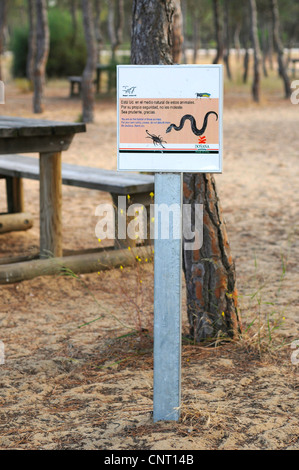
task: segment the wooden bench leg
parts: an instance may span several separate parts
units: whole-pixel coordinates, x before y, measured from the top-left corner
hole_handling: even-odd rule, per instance
[[[41,153],[40,156],[40,257],[47,258],[51,256],[58,257],[62,257],[62,185],[61,162],[61,153]]]
[[[8,213],[19,213],[24,212],[24,199],[23,182],[22,178],[6,176],[6,181],[7,203],[8,209]]]
[[[126,204],[126,208],[127,209],[123,208],[123,213],[119,215],[118,206],[118,194],[111,194],[115,211],[115,233],[116,237],[115,242],[115,249],[122,249],[130,247],[132,248],[141,243],[141,239],[134,240],[128,236],[127,229],[129,224],[134,218],[134,216],[128,216],[126,212],[128,208],[128,203]],[[130,196],[130,204],[140,204],[144,206],[147,213],[147,238],[142,241],[143,245],[151,245],[152,241],[150,237],[150,228],[151,224],[150,215],[150,205],[153,201],[149,194],[145,193],[145,194],[143,193]],[[125,222],[126,232],[122,234],[122,238],[118,238],[119,234],[119,217],[125,217]]]

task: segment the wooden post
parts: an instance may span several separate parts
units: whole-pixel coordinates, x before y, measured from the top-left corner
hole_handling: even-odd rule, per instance
[[[154,421],[165,420],[178,420],[180,415],[181,385],[181,293],[182,271],[182,250],[181,239],[172,238],[175,221],[169,214],[169,239],[162,239],[163,235],[159,233],[159,217],[156,210],[155,214],[154,285],[154,417]],[[178,173],[168,174],[155,174],[155,208],[164,203],[169,209],[174,204],[180,208],[180,220],[178,228],[182,234],[182,174]],[[161,217],[161,230],[163,222]]]
[[[51,256],[58,257],[62,257],[62,188],[61,161],[61,152],[57,153],[41,153],[40,156],[40,257],[45,258]]]
[[[15,177],[11,177],[7,176],[6,179],[7,204],[8,209],[8,213],[20,213],[24,212],[24,201],[23,182],[21,178]]]

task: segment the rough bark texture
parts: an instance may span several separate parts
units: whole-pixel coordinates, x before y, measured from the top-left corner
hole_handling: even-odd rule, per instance
[[[217,51],[216,56],[213,62],[215,64],[219,63],[223,58],[223,37],[221,23],[220,17],[220,13],[219,0],[213,0],[213,12],[214,16],[215,34],[217,47]]]
[[[237,298],[235,270],[219,200],[217,194],[214,177],[209,174],[184,174],[184,204],[191,204],[194,212],[194,204],[203,204],[203,244],[199,250],[183,250],[183,263],[186,281],[187,297],[187,309],[190,326],[190,335],[197,341],[220,337],[236,337],[241,331],[241,325],[237,307]]]
[[[1,55],[3,54],[4,50],[4,33],[6,25],[7,11],[7,7],[8,3],[7,0],[0,0],[0,80],[3,80],[2,72],[1,59]]]
[[[34,0],[28,0],[28,19],[29,25],[28,48],[27,61],[26,68],[26,72],[27,78],[32,84],[34,79],[34,68],[36,52],[36,6]]]
[[[172,40],[172,55],[174,64],[180,64],[182,59],[182,55],[183,33],[183,20],[182,15],[181,4],[180,0],[173,0],[174,5],[175,9],[173,16]]]
[[[259,102],[260,98],[260,79],[261,55],[258,35],[257,16],[256,0],[250,0],[249,4],[250,4],[251,28],[251,34],[253,50],[254,58],[254,74],[252,88],[252,94],[254,101]]]
[[[87,51],[87,59],[82,78],[82,120],[86,123],[93,122],[94,118],[94,78],[96,67],[96,45],[93,20],[91,0],[82,0],[83,21]]]
[[[43,94],[45,79],[46,66],[49,53],[49,31],[47,11],[47,4],[46,0],[36,0],[36,49],[34,73],[34,88],[33,107],[34,113],[43,113]]]
[[[272,21],[273,23],[273,33],[274,45],[277,51],[278,59],[279,73],[283,81],[284,85],[285,97],[288,98],[290,97],[292,90],[291,90],[289,78],[287,72],[286,66],[284,62],[283,55],[284,52],[279,30],[280,27],[279,12],[277,0],[271,0]]]
[[[94,3],[95,9],[94,25],[95,31],[95,37],[97,45],[97,62],[100,63],[101,61],[101,48],[103,44],[103,38],[102,34],[100,17],[101,15],[101,0],[95,0],[95,5]]]
[[[132,64],[172,64],[172,17],[174,13],[175,6],[172,0],[133,0],[132,28],[131,61]]]

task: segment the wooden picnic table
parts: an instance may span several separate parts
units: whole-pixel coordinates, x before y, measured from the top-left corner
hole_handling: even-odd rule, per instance
[[[34,119],[0,116],[0,154],[35,153],[39,153],[40,177],[40,257],[46,257],[53,256],[58,257],[62,256],[62,185],[61,162],[61,153],[69,148],[75,134],[86,131],[86,124],[54,121],[49,121],[41,119]],[[19,189],[15,186],[14,189],[18,194]],[[15,180],[20,183],[20,178]]]

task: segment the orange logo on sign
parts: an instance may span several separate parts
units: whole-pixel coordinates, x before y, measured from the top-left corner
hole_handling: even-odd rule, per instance
[[[204,136],[200,136],[202,137],[199,137],[198,143],[201,144],[205,144],[206,142],[206,137]]]

